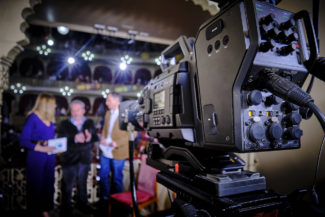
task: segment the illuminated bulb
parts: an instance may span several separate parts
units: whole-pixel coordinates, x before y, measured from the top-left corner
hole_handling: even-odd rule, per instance
[[[161,65],[161,57],[157,57],[159,58],[155,58],[155,61],[157,65]]]
[[[127,67],[126,63],[122,62],[121,62],[119,66],[121,70],[123,70],[124,71]]]
[[[54,41],[52,39],[48,39],[47,42],[47,43],[49,46],[53,46],[54,45]]]
[[[67,61],[68,61],[69,64],[74,64],[75,63],[75,59],[73,57],[69,57]]]
[[[103,98],[106,98],[110,91],[109,89],[104,90],[106,91],[102,91],[102,94]]]
[[[57,30],[61,35],[65,35],[69,33],[69,28],[68,28],[64,26],[59,26],[58,25]]]
[[[83,57],[85,61],[92,61],[94,57],[94,54],[89,51],[86,51],[82,53],[82,57]]]

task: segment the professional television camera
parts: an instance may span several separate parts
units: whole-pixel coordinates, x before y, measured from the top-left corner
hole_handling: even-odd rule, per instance
[[[160,170],[156,180],[177,193],[178,197],[213,216],[246,215],[263,210],[271,209],[283,205],[284,196],[266,190],[265,178],[258,173],[244,170],[245,162],[231,152],[249,152],[268,151],[300,148],[300,138],[303,132],[299,127],[302,118],[308,119],[314,112],[320,121],[325,119],[315,106],[311,97],[300,88],[304,83],[318,55],[318,50],[313,27],[309,15],[305,10],[295,14],[278,8],[271,4],[252,0],[238,0],[227,2],[218,14],[207,21],[201,26],[195,41],[182,36],[177,41],[162,52],[162,74],[149,82],[138,101],[120,103],[120,127],[126,130],[126,122],[132,123],[138,130],[145,129],[150,135],[159,139],[159,143],[151,143],[148,147],[148,164]]]

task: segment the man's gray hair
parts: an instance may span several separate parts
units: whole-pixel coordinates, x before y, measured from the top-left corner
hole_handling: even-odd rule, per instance
[[[71,110],[71,106],[74,104],[80,104],[84,110],[85,108],[85,103],[82,101],[78,99],[74,99],[76,100],[72,100],[70,104],[70,108]]]
[[[120,102],[122,101],[122,97],[121,94],[118,93],[113,91],[114,92],[111,92],[107,95],[111,95],[115,98],[118,98]]]

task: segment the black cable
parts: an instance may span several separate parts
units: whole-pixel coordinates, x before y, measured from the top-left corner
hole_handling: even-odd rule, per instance
[[[310,82],[306,91],[309,95],[311,91],[311,89],[312,89],[315,77],[313,74],[310,80]]]
[[[314,201],[314,202],[317,206],[319,203],[319,201],[317,193],[315,187],[316,189],[316,183],[318,175],[320,160],[323,147],[325,140],[325,135],[324,135],[321,146],[320,145],[320,149],[318,155],[316,167],[314,177],[312,188],[312,194]]]
[[[317,163],[315,171],[313,184],[312,187],[312,194],[313,200],[316,205],[320,204],[319,203],[318,195],[315,188],[318,174],[320,159],[324,143],[325,139],[325,135],[323,138],[322,144],[321,144],[318,156]],[[309,102],[309,108],[313,111],[316,116],[322,127],[324,132],[325,132],[325,117],[319,109],[313,102]]]
[[[137,197],[136,192],[135,181],[134,176],[135,178],[134,169],[133,161],[134,147],[134,139],[130,138],[129,143],[129,161],[130,165],[129,171],[130,169],[130,177],[131,193],[133,205],[133,209],[136,217],[140,217],[139,209],[138,208]]]
[[[263,70],[261,76],[262,82],[269,91],[285,100],[295,104],[302,107],[309,107],[313,112],[316,116],[321,125],[322,128],[325,133],[325,117],[319,109],[313,102],[313,100],[309,94],[302,90],[299,86],[292,82],[274,73],[267,70]]]
[[[321,125],[322,128],[325,133],[325,117],[316,105],[311,101],[308,103],[308,106],[313,112],[316,116]]]

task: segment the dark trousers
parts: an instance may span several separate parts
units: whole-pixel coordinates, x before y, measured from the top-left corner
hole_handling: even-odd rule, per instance
[[[54,192],[54,186],[55,160],[55,155],[49,155],[46,153],[42,153],[34,151],[29,151],[27,155],[26,176],[27,205],[30,215],[37,216],[44,211],[48,211],[53,208]]]
[[[71,208],[71,204],[72,192],[75,182],[77,181],[77,202],[81,205],[86,205],[88,201],[87,190],[87,181],[88,173],[90,169],[90,164],[85,164],[79,163],[74,165],[64,166],[62,168],[63,172],[62,187],[62,207],[63,209],[67,209]]]
[[[125,160],[117,160],[109,158],[107,158],[102,155],[100,159],[100,165],[101,167],[99,172],[100,180],[100,185],[101,197],[104,199],[108,199],[109,195],[113,193],[118,193],[123,191],[123,171]],[[111,176],[112,183],[110,180],[110,172],[112,172],[112,178]],[[111,183],[112,188],[111,190],[110,185]]]

